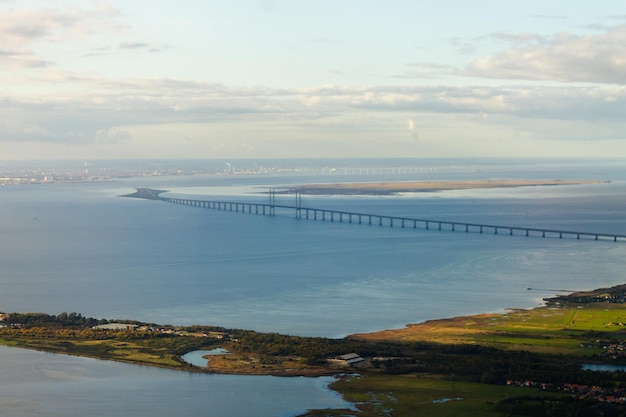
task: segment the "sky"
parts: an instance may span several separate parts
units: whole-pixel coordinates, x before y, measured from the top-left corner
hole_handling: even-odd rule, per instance
[[[43,159],[279,158],[416,157],[626,157],[626,7],[622,0],[527,0],[520,2],[485,0],[231,0],[0,0],[0,160]]]

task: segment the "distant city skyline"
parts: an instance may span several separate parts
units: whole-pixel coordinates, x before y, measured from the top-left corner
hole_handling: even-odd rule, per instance
[[[514,157],[626,157],[626,11],[621,1],[528,1],[521,3],[449,0],[428,3],[420,1],[240,0],[229,2],[209,0],[0,0],[0,160],[65,159],[179,158]]]

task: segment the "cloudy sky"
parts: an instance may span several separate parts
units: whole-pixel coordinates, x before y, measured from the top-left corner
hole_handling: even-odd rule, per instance
[[[622,0],[565,0],[510,2],[495,0],[232,0],[0,0],[0,160],[15,159],[362,157],[559,156],[626,157],[626,7]]]

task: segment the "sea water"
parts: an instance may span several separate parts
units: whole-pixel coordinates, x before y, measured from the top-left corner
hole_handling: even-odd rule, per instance
[[[105,417],[139,416],[162,417],[181,416],[190,417],[293,416],[314,408],[351,408],[349,404],[327,389],[327,385],[333,378],[284,378],[265,376],[213,375],[199,374],[38,352],[0,346],[0,415],[15,417],[80,417],[84,416]]]
[[[451,191],[383,196],[303,196],[302,206],[427,219],[605,233],[626,234],[626,170],[620,161],[563,161],[502,163],[472,160],[466,161],[410,161],[424,168],[392,171],[336,170],[333,175],[320,175],[318,170],[286,175],[208,175],[138,178],[106,183],[42,184],[0,187],[0,252],[1,272],[0,311],[79,312],[88,317],[130,319],[166,324],[199,324],[316,336],[341,337],[351,333],[394,328],[429,319],[539,305],[543,298],[561,292],[595,288],[624,283],[625,242],[530,237],[443,231],[298,219],[291,213],[268,216],[196,208],[163,202],[117,197],[143,187],[168,190],[168,196],[249,202],[267,202],[267,188],[301,183],[324,182],[471,179],[588,179],[611,182],[570,186]],[[292,195],[277,195],[277,203],[296,204]],[[107,385],[108,378],[93,377],[99,384]],[[280,390],[274,390],[276,401],[281,402]],[[163,377],[162,390],[169,385]],[[58,394],[54,384],[47,388]]]

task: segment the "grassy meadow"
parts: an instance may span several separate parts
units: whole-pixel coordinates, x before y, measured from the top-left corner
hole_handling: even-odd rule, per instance
[[[384,416],[393,417],[418,416],[441,417],[502,417],[507,416],[495,406],[500,401],[506,398],[526,396],[531,393],[528,388],[514,386],[494,385],[466,382],[430,375],[409,375],[403,376],[377,375],[359,376],[355,375],[343,378],[332,384],[332,388],[342,393],[345,399],[356,404],[359,411],[343,410],[318,410],[307,413],[305,417],[334,416],[377,417]],[[566,394],[545,392],[540,394],[542,398],[563,398]]]
[[[402,329],[390,330],[368,334],[359,334],[351,336],[356,339],[372,341],[435,342],[445,344],[477,344],[505,349],[526,350],[539,353],[557,353],[579,356],[585,356],[600,352],[600,350],[580,345],[600,338],[608,340],[619,340],[626,335],[626,309],[623,304],[603,303],[593,303],[584,305],[557,307],[542,307],[529,310],[513,310],[503,314],[485,314],[429,321],[422,323],[408,326]]]

